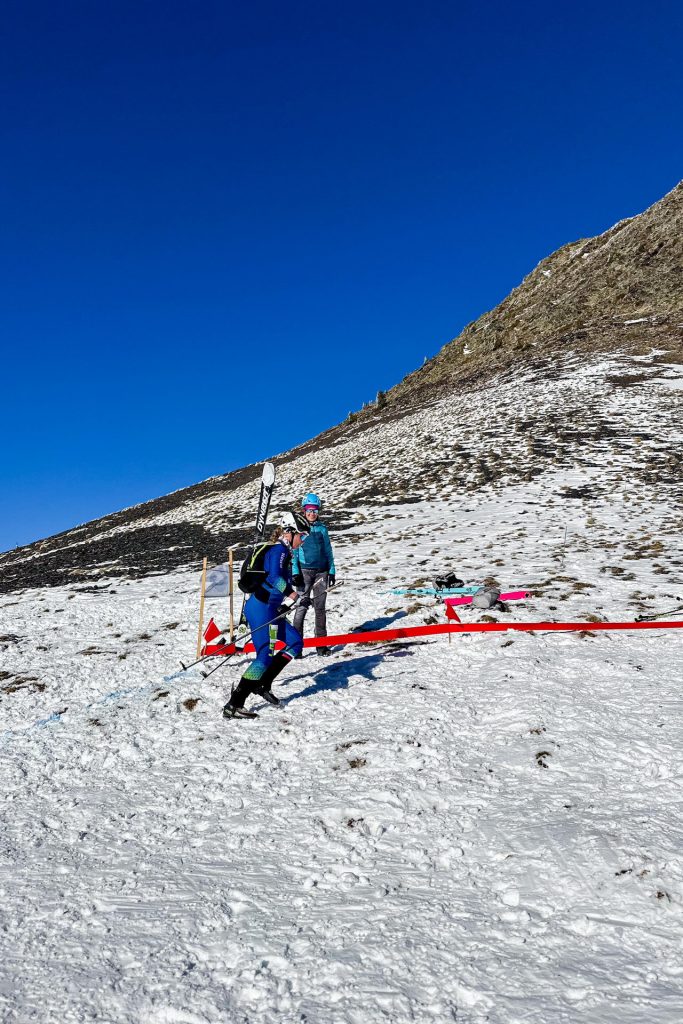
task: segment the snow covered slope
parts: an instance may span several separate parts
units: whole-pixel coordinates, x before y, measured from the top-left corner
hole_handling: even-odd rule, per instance
[[[681,795],[683,632],[477,635],[341,649],[328,660],[309,654],[281,677],[282,711],[264,707],[257,722],[223,722],[220,711],[245,662],[236,658],[208,680],[177,665],[195,650],[199,576],[194,542],[213,543],[217,560],[253,519],[258,468],[226,483],[222,477],[164,501],[5,557],[0,602],[0,1018],[5,1022],[141,1024],[434,1022],[678,1024],[683,1017],[683,819]],[[618,352],[585,361],[565,357],[494,378],[477,388],[350,426],[278,459],[277,506],[284,507],[311,486],[326,498],[343,588],[330,596],[330,631],[444,620],[442,605],[382,593],[394,584],[426,583],[442,570],[535,593],[509,620],[623,619],[682,603],[681,365],[662,352],[638,358]],[[208,610],[225,622],[225,606],[215,601]],[[463,608],[462,619],[476,622],[482,613]]]
[[[400,410],[368,412],[361,422],[343,425],[275,459],[279,471],[273,510],[290,508],[308,488],[322,492],[332,525],[340,529],[384,518],[390,506],[407,501],[417,503],[439,498],[453,502],[453,515],[465,494],[499,495],[511,484],[536,481],[562,521],[582,496],[588,504],[602,495],[625,504],[625,513],[656,497],[676,502],[681,498],[681,363],[677,356],[657,351],[635,358],[624,351],[587,358],[572,356],[532,360],[482,382]],[[24,587],[93,581],[121,576],[138,577],[196,563],[205,554],[214,562],[224,561],[227,546],[251,538],[260,466],[253,466],[101,519],[68,532],[0,556],[0,593]],[[660,510],[669,523],[675,519],[673,506]],[[580,481],[583,493],[572,497],[572,479]]]

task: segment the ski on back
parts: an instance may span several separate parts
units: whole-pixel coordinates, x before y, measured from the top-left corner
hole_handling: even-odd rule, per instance
[[[255,526],[255,533],[253,544],[247,548],[245,558],[250,558],[255,546],[264,540],[268,514],[272,496],[275,486],[275,465],[267,461],[263,466]],[[244,613],[244,605],[247,597],[245,593],[235,636],[237,644],[245,636],[248,630]]]
[[[275,468],[272,463],[266,462],[263,467],[261,482],[261,486],[257,511],[255,529],[255,540],[260,542],[264,538],[267,519],[269,509],[273,491],[275,486]]]

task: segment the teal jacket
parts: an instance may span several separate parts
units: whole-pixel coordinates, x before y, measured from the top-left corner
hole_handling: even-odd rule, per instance
[[[326,572],[336,576],[333,552],[326,525],[318,521],[310,527],[310,531],[299,548],[292,553],[292,575],[300,575],[303,569],[313,569]]]

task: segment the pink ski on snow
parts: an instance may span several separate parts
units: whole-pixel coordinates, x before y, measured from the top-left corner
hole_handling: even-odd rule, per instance
[[[501,593],[500,598],[501,601],[523,600],[530,596],[530,592],[522,590],[503,593]],[[444,603],[451,606],[470,604],[474,595],[465,595],[456,597],[447,597],[443,599]]]

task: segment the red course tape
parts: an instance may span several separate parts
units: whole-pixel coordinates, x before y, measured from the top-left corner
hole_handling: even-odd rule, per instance
[[[355,643],[368,643],[383,642],[414,637],[455,633],[501,632],[513,631],[530,632],[554,631],[561,632],[585,631],[590,632],[619,630],[682,628],[682,621],[644,622],[587,622],[483,623],[466,624],[456,623],[442,623],[431,625],[380,630],[368,632],[356,632],[331,636],[306,638],[303,646],[308,648],[320,646],[330,647]],[[233,644],[217,647],[209,644],[201,652],[206,655],[233,654],[240,650]],[[243,648],[244,652],[254,652],[254,646],[250,643]],[[282,649],[285,645],[279,641],[277,648]]]

